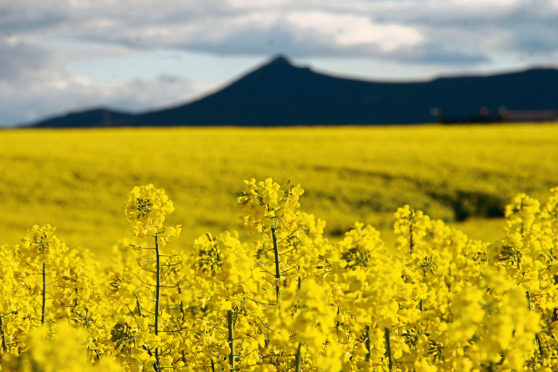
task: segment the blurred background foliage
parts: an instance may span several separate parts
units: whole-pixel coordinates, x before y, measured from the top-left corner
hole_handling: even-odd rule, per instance
[[[236,200],[244,179],[272,177],[282,184],[290,180],[303,186],[302,209],[328,221],[327,232],[331,237],[341,236],[356,220],[372,224],[381,231],[384,239],[390,241],[393,212],[406,203],[431,215],[456,225],[473,238],[494,239],[501,233],[503,208],[516,193],[524,191],[544,200],[550,188],[558,185],[558,126],[554,124],[489,125],[386,127],[255,128],[169,128],[66,130],[7,130],[0,132],[0,234],[3,242],[16,242],[32,224],[50,223],[58,228],[58,234],[74,247],[86,247],[103,256],[109,253],[111,245],[128,232],[123,209],[127,194],[133,186],[151,183],[164,189],[175,204],[176,211],[170,218],[170,224],[183,224],[183,235],[175,244],[190,247],[194,238],[208,231],[214,233],[233,228],[241,230]]]

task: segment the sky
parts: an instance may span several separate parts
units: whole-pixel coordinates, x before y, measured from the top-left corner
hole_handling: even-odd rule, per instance
[[[483,74],[537,67],[558,67],[558,0],[217,0],[0,0],[0,126],[12,126],[67,112],[102,106],[130,112],[139,112],[183,103],[214,91],[278,54],[287,55],[295,65],[310,65],[314,70],[335,75],[382,81],[426,80],[439,76],[466,74]]]

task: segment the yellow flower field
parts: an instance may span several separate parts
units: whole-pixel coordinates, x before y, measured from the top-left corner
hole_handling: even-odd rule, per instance
[[[303,128],[189,128],[78,130],[6,130],[0,132],[0,241],[16,243],[29,227],[35,224],[51,223],[72,247],[88,247],[96,254],[106,254],[125,228],[121,215],[127,193],[135,185],[152,183],[167,190],[175,202],[176,213],[170,217],[172,223],[184,225],[184,231],[177,242],[178,246],[190,246],[194,238],[208,231],[212,233],[241,228],[233,197],[240,192],[239,179],[272,177],[283,183],[290,180],[302,183],[306,191],[304,209],[328,221],[325,232],[327,236],[341,237],[356,220],[374,224],[388,241],[392,241],[393,211],[405,203],[457,226],[472,236],[489,240],[497,239],[504,225],[500,218],[485,218],[501,216],[505,204],[518,192],[528,192],[539,198],[546,198],[550,187],[558,184],[558,125],[524,125]]]
[[[186,250],[175,241],[183,226],[168,223],[175,206],[165,191],[152,185],[132,187],[124,208],[130,234],[113,247],[110,261],[100,266],[86,250],[67,246],[51,225],[34,225],[17,245],[0,245],[0,371],[325,371],[555,371],[558,367],[558,201],[558,188],[553,188],[544,204],[525,194],[517,194],[505,208],[506,226],[499,239],[491,244],[468,238],[465,234],[407,205],[397,209],[394,216],[394,244],[385,244],[374,227],[357,222],[335,243],[324,236],[325,221],[300,211],[305,189],[291,182],[281,186],[270,178],[261,181],[246,179],[236,200],[244,228],[252,232],[252,239],[244,242],[235,231],[201,235]]]

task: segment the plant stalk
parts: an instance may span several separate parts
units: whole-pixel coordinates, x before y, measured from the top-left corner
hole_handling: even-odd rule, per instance
[[[7,345],[5,335],[3,328],[3,319],[1,315],[0,318],[0,333],[2,345],[2,350],[5,352],[7,352]]]
[[[46,319],[46,292],[47,288],[46,279],[46,265],[43,261],[42,270],[42,305],[41,324],[43,324],[44,326]]]
[[[299,343],[295,359],[295,372],[300,372],[301,368],[302,357],[301,356],[301,343]]]
[[[276,230],[275,226],[272,226],[271,229],[273,244],[274,253],[275,259],[275,276],[277,283],[275,284],[276,290],[276,297],[278,301],[280,293],[280,288],[278,283],[281,277],[280,266],[280,262],[279,251],[276,234]]]
[[[158,241],[158,233],[156,233],[155,238],[156,263],[156,285],[155,308],[155,322],[154,326],[155,330],[154,330],[156,337],[159,332],[159,323],[160,301],[160,288],[161,284],[160,269],[160,251]],[[162,371],[161,370],[159,355],[159,348],[155,348],[156,363],[155,368],[156,372]]]
[[[228,342],[230,349],[229,357],[229,361],[230,371],[233,372],[235,371],[235,361],[234,338],[234,330],[233,317],[233,313],[232,309],[227,311],[228,333]]]
[[[388,358],[388,368],[390,372],[393,371],[393,363],[391,350],[390,337],[390,333],[388,328],[386,327],[384,330],[385,343],[386,349],[386,355]]]
[[[412,254],[414,250],[415,240],[414,242],[413,231],[413,225],[415,221],[415,213],[413,209],[411,209],[410,212],[410,216],[408,217],[409,223],[409,242],[410,254]]]
[[[367,350],[366,359],[366,361],[369,361],[371,357],[371,347],[370,330],[370,326],[366,326],[365,342],[365,346]]]
[[[544,357],[544,350],[540,337],[538,333],[535,333],[535,340],[539,353],[541,357]],[[530,311],[531,309],[531,299],[529,291],[526,291],[525,293],[527,301],[528,310]]]
[[[338,319],[336,322],[336,331],[337,335],[339,335],[339,331],[340,323]],[[337,315],[341,314],[340,313],[340,308],[338,305],[337,310]]]
[[[136,298],[136,304],[138,312],[138,314],[141,318],[143,316],[142,314],[141,303],[140,305],[139,299]]]
[[[410,222],[409,229],[409,240],[410,252],[412,255],[414,248],[413,229],[413,224],[414,223]]]

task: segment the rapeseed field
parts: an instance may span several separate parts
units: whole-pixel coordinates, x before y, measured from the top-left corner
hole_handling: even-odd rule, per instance
[[[305,185],[304,210],[327,220],[325,236],[340,237],[357,221],[374,224],[388,241],[392,240],[393,211],[402,205],[409,204],[462,229],[473,237],[491,240],[498,237],[504,226],[502,218],[505,204],[518,192],[526,192],[538,198],[545,199],[551,186],[558,185],[558,124],[484,125],[449,126],[305,128],[182,128],[62,130],[7,130],[0,132],[0,199],[2,207],[0,215],[0,235],[5,242],[16,243],[32,224],[53,224],[71,247],[88,247],[96,254],[103,256],[120,237],[127,226],[121,217],[127,192],[134,186],[151,183],[173,195],[176,211],[170,222],[183,224],[183,232],[175,244],[190,247],[194,238],[206,232],[240,229],[241,223],[234,200],[241,190],[239,179],[272,177],[282,184],[289,180]]]
[[[434,371],[555,371],[558,367],[558,263],[558,187],[551,189],[549,198],[542,202],[523,193],[516,195],[505,208],[505,228],[498,240],[489,243],[474,239],[406,204],[394,212],[394,243],[386,244],[374,227],[357,222],[336,242],[324,236],[325,221],[301,210],[305,191],[299,184],[280,185],[269,178],[261,180],[247,179],[235,199],[244,229],[253,233],[251,240],[240,239],[236,230],[201,234],[187,250],[175,241],[185,226],[168,223],[176,207],[166,191],[150,184],[131,188],[122,215],[130,229],[112,250],[111,259],[101,265],[85,250],[68,246],[51,225],[33,225],[18,244],[0,246],[0,371],[227,371],[318,371],[322,372],[383,371],[427,372]]]

